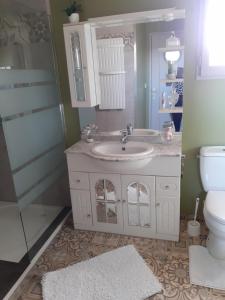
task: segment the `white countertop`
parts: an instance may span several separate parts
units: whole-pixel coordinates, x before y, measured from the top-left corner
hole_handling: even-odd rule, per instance
[[[182,154],[181,139],[176,139],[170,144],[155,143],[147,142],[150,143],[153,147],[153,151],[149,154],[146,155],[145,158],[147,157],[170,156],[172,157],[177,156],[181,157]],[[95,141],[92,143],[88,143],[82,140],[73,145],[64,152],[67,154],[71,154],[75,153],[78,154],[82,154],[95,158],[102,160],[117,160],[115,157],[111,157],[110,159],[100,155],[96,155],[91,151],[92,147],[98,144],[102,143],[102,141]],[[129,156],[128,154],[126,160],[135,160],[138,158],[132,157],[134,156],[130,157]],[[120,142],[118,139],[118,143]]]

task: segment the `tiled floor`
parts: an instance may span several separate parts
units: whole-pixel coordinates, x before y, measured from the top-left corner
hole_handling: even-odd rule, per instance
[[[133,244],[162,283],[164,288],[163,292],[148,299],[155,300],[169,299],[172,300],[212,300],[225,299],[225,292],[192,285],[189,283],[188,264],[188,246],[191,244],[200,244],[205,245],[207,231],[203,226],[200,238],[188,238],[186,231],[186,220],[181,220],[181,232],[180,241],[176,242],[148,239],[112,234],[73,230],[72,218],[69,218],[62,230],[56,237],[41,257],[20,286],[10,300],[38,300],[42,299],[41,292],[41,277],[45,272],[55,270],[73,264],[127,244]]]

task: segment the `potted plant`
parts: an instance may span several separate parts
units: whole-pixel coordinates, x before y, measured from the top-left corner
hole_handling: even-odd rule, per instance
[[[73,23],[78,23],[79,21],[79,13],[81,10],[81,5],[79,4],[75,1],[74,0],[71,4],[71,5],[64,9],[64,10],[66,13],[68,17],[70,22]]]

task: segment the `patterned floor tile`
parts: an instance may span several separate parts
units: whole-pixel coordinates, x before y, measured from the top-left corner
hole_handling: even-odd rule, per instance
[[[186,229],[188,221],[184,218],[181,219],[181,230],[179,242],[167,241],[119,235],[115,234],[74,230],[73,225],[72,218],[69,218],[64,226],[40,258],[13,295],[10,300],[42,300],[41,279],[43,274],[49,271],[53,271],[90,258],[125,245],[133,244],[154,273],[159,279],[163,286],[164,291],[145,300],[225,300],[225,292],[206,288],[190,284],[189,277],[189,268],[188,249],[189,245],[197,244],[205,246],[207,235],[207,229],[202,225],[200,238],[192,238],[188,237]]]

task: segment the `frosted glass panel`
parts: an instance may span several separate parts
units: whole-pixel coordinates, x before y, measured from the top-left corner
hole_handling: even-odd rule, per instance
[[[33,257],[66,213],[65,206],[70,206],[68,177],[64,152],[64,139],[62,118],[57,76],[54,67],[54,58],[52,48],[51,32],[49,28],[51,21],[46,11],[45,1],[27,1],[8,0],[0,2],[1,25],[0,48],[0,115],[2,119],[0,124],[0,261],[4,260],[0,265],[0,273],[8,275],[0,282],[0,299],[4,298],[4,294],[15,282],[29,264],[29,259]],[[31,252],[27,251],[34,245]],[[14,262],[9,265],[7,261]]]
[[[11,167],[13,169],[17,168],[53,146],[63,141],[63,132],[62,128],[61,117],[59,107],[56,107],[51,109],[37,113],[32,114],[25,116],[22,118],[18,118],[4,123],[4,131],[8,148]]]
[[[33,110],[39,108],[47,107],[58,103],[58,95],[57,90],[55,85],[45,85],[41,86],[35,86],[23,88],[16,88],[10,89],[0,90],[0,107],[1,117],[9,116]]]
[[[64,150],[64,146],[65,145],[61,144],[54,149],[27,166],[15,174],[13,176],[16,193],[17,196],[19,196],[25,192],[45,176],[47,175],[55,169],[58,165],[62,163],[65,158]]]
[[[44,70],[3,70],[5,71],[0,71],[0,85],[7,85],[11,84],[28,83],[37,82],[50,81],[55,81],[55,79],[53,75],[50,71]]]

